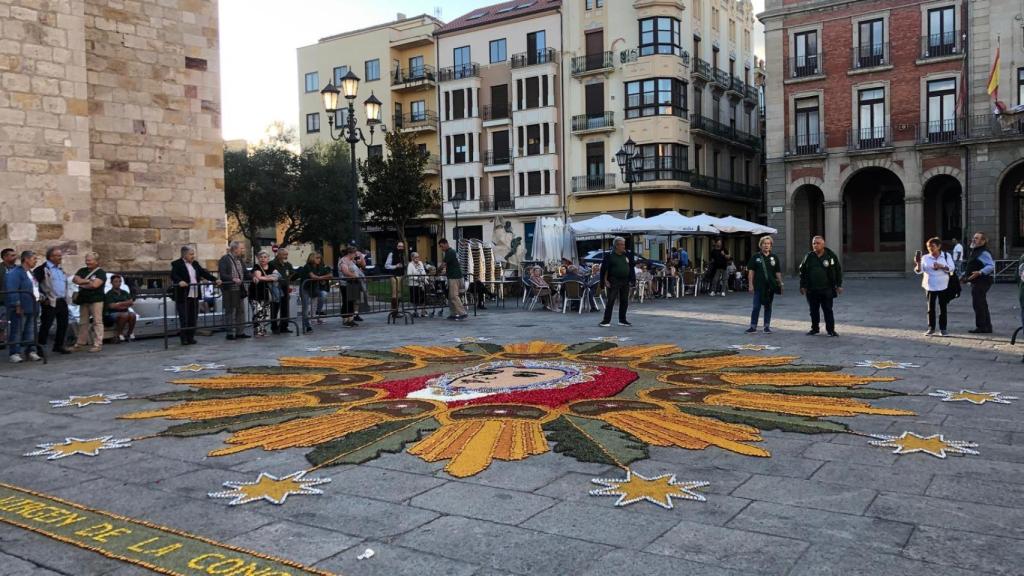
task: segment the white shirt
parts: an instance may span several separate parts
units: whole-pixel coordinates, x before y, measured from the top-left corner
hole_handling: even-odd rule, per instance
[[[196,273],[192,263],[185,261],[184,263],[189,275],[189,284],[190,284],[188,297],[193,298],[198,298],[199,295],[198,281]]]
[[[922,286],[925,290],[933,292],[942,291],[947,289],[949,281],[949,274],[954,268],[954,264],[951,257],[946,253],[942,252],[937,258],[930,254],[926,254],[922,257],[919,274],[923,275],[922,282]],[[933,266],[936,262],[949,268],[949,270],[938,269],[936,270]]]
[[[963,256],[964,250],[962,244],[958,243],[953,249],[953,255],[952,255],[954,262],[959,262],[963,260]]]

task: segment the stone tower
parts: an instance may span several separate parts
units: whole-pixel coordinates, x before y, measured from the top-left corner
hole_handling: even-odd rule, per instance
[[[107,270],[164,270],[183,244],[195,244],[200,260],[210,262],[222,253],[225,240],[222,139],[220,129],[217,2],[212,0],[2,0],[0,8],[0,245],[20,250],[62,245],[70,267],[79,264],[85,251],[97,251]]]

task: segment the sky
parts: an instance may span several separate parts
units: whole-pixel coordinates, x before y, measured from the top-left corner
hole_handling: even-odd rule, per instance
[[[393,20],[399,12],[411,16],[425,13],[433,15],[438,8],[442,20],[449,21],[480,6],[492,4],[495,0],[220,0],[221,79],[223,136],[226,140],[245,139],[253,143],[264,137],[267,127],[277,120],[295,126],[298,121],[297,48],[316,43],[320,38]],[[763,56],[763,30],[758,23],[755,35],[755,50]],[[764,9],[764,0],[753,0],[756,14]]]

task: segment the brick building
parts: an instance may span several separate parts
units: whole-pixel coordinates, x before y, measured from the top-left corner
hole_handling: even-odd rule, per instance
[[[98,251],[106,269],[134,270],[165,269],[182,244],[195,244],[200,259],[210,263],[224,252],[223,145],[220,132],[220,107],[217,2],[190,0],[139,0],[115,3],[97,0],[67,0],[60,2],[8,0],[0,4],[0,245],[24,250],[59,245],[66,251],[66,270],[79,265],[86,251]]]
[[[904,273],[912,267],[912,257],[927,237],[960,238],[981,227],[993,235],[1019,230],[1019,200],[1004,190],[1006,208],[1000,212],[1000,190],[1015,188],[1008,182],[1024,180],[1024,171],[1010,168],[1021,157],[1021,124],[1001,122],[991,114],[991,102],[985,91],[996,42],[990,20],[990,4],[1005,12],[1010,8],[999,2],[860,0],[768,0],[760,18],[766,26],[768,207],[769,224],[781,230],[777,245],[791,271],[814,234],[823,234],[851,271]],[[1017,67],[1022,65],[1019,25],[1003,37],[1003,101],[1012,106],[1024,95],[1008,89],[1006,79],[1017,80]],[[1010,215],[1016,205],[1016,225]]]

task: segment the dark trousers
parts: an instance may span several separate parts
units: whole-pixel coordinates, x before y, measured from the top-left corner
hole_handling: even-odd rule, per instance
[[[833,309],[833,294],[831,289],[824,289],[822,290],[807,290],[806,296],[809,306],[812,325],[812,330],[819,331],[820,321],[820,312],[824,314],[826,329],[829,333],[834,332],[835,328]]]
[[[290,295],[287,287],[282,287],[282,296],[280,301],[271,303],[270,308],[271,328],[273,332],[281,332],[288,329],[288,321],[283,319],[290,317]]]
[[[764,309],[764,327],[769,329],[772,316],[772,308],[774,293],[762,295],[761,291],[755,290],[753,298],[750,326],[756,328],[762,306]]]
[[[936,326],[936,308],[938,308],[938,323],[940,331],[946,331],[947,327],[947,309],[948,301],[945,297],[943,291],[927,291],[927,310],[928,326],[930,330],[934,330]]]
[[[626,316],[629,300],[629,296],[630,286],[628,280],[623,281],[619,280],[610,280],[611,285],[607,290],[608,299],[604,313],[603,321],[607,323],[611,321],[612,311],[617,299],[619,304],[618,318],[620,322],[626,322]]]
[[[67,343],[67,333],[69,318],[68,304],[66,299],[62,298],[55,301],[55,306],[51,306],[47,303],[43,303],[41,307],[41,324],[38,336],[38,343],[42,346],[46,346],[49,332],[56,320],[56,329],[53,350],[57,351],[64,348]]]
[[[971,289],[973,310],[974,310],[977,330],[992,331],[992,324],[987,299],[987,294],[992,285],[992,281],[989,277],[983,276],[973,280]]]
[[[177,300],[176,305],[178,317],[179,331],[180,340],[182,344],[194,341],[198,319],[199,300],[196,298],[182,297]]]

